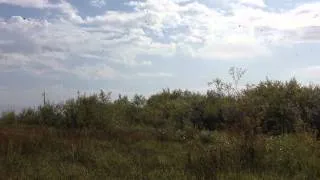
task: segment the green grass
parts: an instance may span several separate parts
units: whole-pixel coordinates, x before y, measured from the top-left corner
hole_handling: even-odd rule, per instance
[[[319,143],[306,134],[292,135],[270,138],[257,136],[251,146],[255,151],[254,159],[243,158],[248,154],[245,144],[240,136],[233,136],[226,132],[201,133],[196,131],[192,132],[168,132],[164,135],[153,129],[115,129],[107,131],[73,130],[64,130],[35,126],[16,126],[1,126],[0,131],[0,178],[5,179],[136,179],[254,179],[318,179],[320,175],[320,158]],[[181,137],[183,133],[195,133],[187,138]]]

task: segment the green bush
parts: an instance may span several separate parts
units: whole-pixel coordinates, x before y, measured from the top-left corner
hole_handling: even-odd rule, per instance
[[[14,124],[17,123],[16,119],[17,121],[16,115],[14,111],[10,111],[12,112],[3,112],[0,120],[0,123],[10,124]]]

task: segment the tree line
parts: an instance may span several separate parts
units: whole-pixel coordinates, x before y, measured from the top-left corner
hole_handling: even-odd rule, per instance
[[[212,131],[217,130],[228,130],[249,135],[261,134],[278,135],[306,131],[318,132],[320,129],[320,88],[316,85],[303,86],[297,80],[293,78],[288,81],[280,81],[267,79],[256,84],[250,85],[240,89],[238,85],[241,78],[246,72],[244,69],[232,67],[229,72],[234,82],[225,82],[220,79],[215,79],[207,84],[211,87],[205,94],[185,90],[177,89],[176,90],[164,89],[160,92],[152,95],[148,98],[141,95],[135,95],[132,99],[121,95],[115,100],[111,100],[111,92],[106,93],[102,90],[98,93],[86,96],[79,93],[77,98],[70,99],[62,103],[56,104],[48,102],[36,109],[28,108],[19,113],[9,112],[4,113],[1,118],[1,123],[12,123],[33,124],[57,127],[58,128],[88,128],[105,129],[120,126],[146,126],[161,129],[166,129],[171,128],[178,130],[188,128],[193,128]]]

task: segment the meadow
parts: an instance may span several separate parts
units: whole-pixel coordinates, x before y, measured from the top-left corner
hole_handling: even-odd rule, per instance
[[[228,84],[217,78],[208,84],[212,87],[206,94],[197,93],[186,90],[174,90],[166,89],[147,98],[141,95],[136,95],[131,99],[126,96],[119,95],[118,99],[111,101],[111,93],[102,92],[90,95],[82,95],[58,104],[47,102],[35,109],[30,108],[18,113],[14,112],[4,112],[0,120],[0,179],[164,179],[271,179],[320,179],[320,145],[319,141],[320,117],[320,89],[317,85],[303,86],[294,79],[284,82],[267,80],[240,90],[237,85],[242,73],[238,71],[230,71],[234,81]]]

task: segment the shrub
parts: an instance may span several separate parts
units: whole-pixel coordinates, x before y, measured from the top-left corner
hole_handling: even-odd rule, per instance
[[[3,112],[0,120],[1,123],[10,124],[15,124],[17,123],[16,119],[17,121],[16,115],[14,111],[10,111],[12,112]]]

